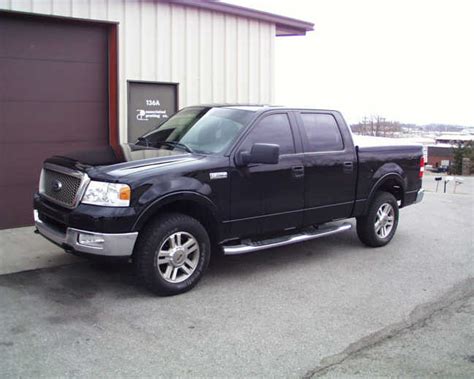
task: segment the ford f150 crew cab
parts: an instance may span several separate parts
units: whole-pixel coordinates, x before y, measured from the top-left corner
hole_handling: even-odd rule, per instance
[[[394,236],[399,218],[399,208],[421,201],[423,194],[421,187],[424,167],[422,145],[403,145],[384,141],[354,138],[340,113],[336,111],[262,106],[213,105],[184,108],[158,127],[141,137],[134,143],[52,157],[44,162],[38,193],[34,195],[34,211],[36,228],[39,233],[69,252],[93,255],[130,257],[135,264],[139,277],[148,288],[160,295],[177,294],[191,289],[201,278],[213,253],[240,254],[308,240],[348,230],[352,224],[335,221],[356,217],[358,236],[364,244],[374,247],[386,245]]]

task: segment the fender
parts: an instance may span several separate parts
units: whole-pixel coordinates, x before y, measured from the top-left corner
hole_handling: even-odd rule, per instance
[[[366,209],[367,209],[376,193],[381,186],[388,180],[393,180],[401,187],[402,191],[402,196],[401,203],[403,207],[406,188],[406,180],[404,172],[402,168],[398,165],[394,163],[387,163],[379,168],[374,174],[372,178],[375,182],[372,186],[366,204]]]
[[[157,199],[147,206],[139,215],[133,226],[133,230],[139,231],[148,220],[161,208],[175,201],[191,201],[203,206],[211,212],[217,222],[220,222],[217,206],[206,196],[197,192],[191,191],[178,191],[163,196]]]

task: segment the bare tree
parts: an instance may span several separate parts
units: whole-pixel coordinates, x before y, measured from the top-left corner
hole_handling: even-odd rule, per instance
[[[399,135],[401,131],[401,126],[399,122],[395,121],[389,121],[385,118],[378,115],[373,115],[369,117],[365,116],[362,121],[357,124],[351,126],[353,132],[357,134],[364,135],[372,136],[389,137],[395,137]]]

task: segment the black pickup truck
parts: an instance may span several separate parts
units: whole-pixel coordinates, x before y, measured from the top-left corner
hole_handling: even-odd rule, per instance
[[[119,256],[131,258],[143,283],[154,292],[161,295],[179,294],[190,289],[201,279],[212,254],[241,254],[313,239],[348,230],[352,224],[332,222],[355,217],[357,221],[357,233],[361,241],[368,246],[377,247],[387,244],[395,234],[399,217],[399,209],[422,200],[423,153],[421,145],[402,145],[375,140],[355,141],[340,112],[335,111],[262,106],[216,105],[184,108],[160,126],[141,137],[135,143],[107,147],[101,150],[73,153],[66,156],[53,156],[44,162],[38,193],[34,195],[34,213],[37,232],[69,252],[85,255]]]

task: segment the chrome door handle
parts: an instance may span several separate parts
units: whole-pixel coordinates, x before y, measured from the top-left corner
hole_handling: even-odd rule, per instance
[[[293,177],[297,178],[304,177],[304,166],[293,166],[292,169],[292,173]]]
[[[353,162],[349,161],[345,162],[343,164],[344,171],[352,171],[353,169]]]

